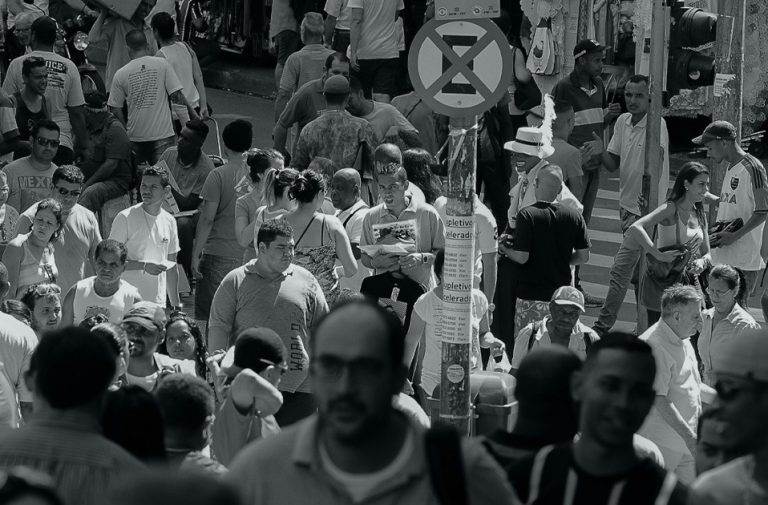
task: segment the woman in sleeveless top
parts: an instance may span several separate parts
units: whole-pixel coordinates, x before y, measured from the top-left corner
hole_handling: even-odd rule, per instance
[[[294,263],[307,269],[316,277],[322,289],[329,307],[333,305],[340,293],[338,278],[335,268],[337,258],[343,266],[343,275],[348,278],[357,272],[357,262],[353,255],[351,245],[341,222],[335,217],[320,213],[319,209],[324,200],[325,190],[325,180],[314,171],[306,170],[296,179],[289,193],[298,203],[297,209],[286,213],[284,217],[293,228],[295,241],[295,254]]]
[[[58,239],[64,222],[60,203],[52,199],[44,199],[38,205],[30,233],[16,236],[6,247],[2,260],[8,270],[10,287],[9,297],[17,298],[22,295],[27,287],[42,282],[48,282],[55,283],[58,275],[53,255],[54,251],[53,243]]]
[[[244,264],[257,257],[254,240],[261,224],[267,220],[278,218],[286,212],[295,208],[295,202],[290,195],[290,188],[299,176],[299,172],[290,168],[270,169],[263,178],[263,198],[252,192],[239,198],[236,205],[235,224],[237,239],[241,246],[246,247],[243,260]]]
[[[660,250],[672,246],[682,246],[691,254],[680,282],[693,284],[701,291],[697,276],[711,264],[709,239],[705,212],[702,203],[708,191],[709,175],[708,169],[700,163],[690,161],[682,167],[675,181],[668,201],[649,214],[636,221],[629,229],[630,234],[645,251],[661,262],[672,262],[683,253],[678,250]],[[653,324],[660,318],[660,302],[663,288],[646,275],[640,279],[640,298],[648,312],[648,324]],[[645,230],[656,230],[653,239]]]
[[[16,231],[19,214],[17,210],[11,206],[6,204],[9,194],[9,186],[7,180],[7,176],[4,172],[0,171],[0,257],[9,242],[16,237]]]

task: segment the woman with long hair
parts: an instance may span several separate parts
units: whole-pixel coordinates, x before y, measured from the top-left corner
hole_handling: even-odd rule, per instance
[[[263,197],[259,206],[255,208],[250,204],[246,207],[238,200],[236,211],[236,231],[238,242],[246,248],[244,255],[244,263],[258,257],[254,242],[258,229],[264,221],[280,217],[286,212],[294,208],[296,204],[290,193],[290,188],[299,176],[299,172],[291,168],[283,168],[281,169],[270,169],[266,171],[261,179]],[[248,194],[240,198],[248,198]]]
[[[184,312],[176,311],[171,314],[166,324],[166,337],[164,341],[158,348],[158,352],[168,355],[172,358],[179,360],[189,360],[194,361],[197,375],[203,379],[207,378],[207,347],[201,331],[195,321]]]
[[[18,298],[29,286],[43,282],[55,283],[58,275],[58,271],[54,259],[54,248],[53,244],[59,237],[64,221],[61,204],[57,201],[49,198],[39,202],[29,233],[19,235],[9,242],[3,254],[2,261],[8,271],[8,280],[10,284],[9,298]]]
[[[681,258],[688,257],[686,264],[682,266],[679,278],[660,281],[648,272],[640,280],[640,300],[648,311],[648,325],[654,324],[660,317],[660,300],[664,289],[676,281],[695,285],[700,289],[698,277],[711,263],[707,222],[703,201],[708,192],[709,184],[709,173],[707,167],[697,162],[688,162],[680,170],[667,201],[647,215],[637,220],[629,229],[629,234],[642,248],[645,252],[659,262],[673,264]],[[655,230],[651,237],[646,230]]]
[[[749,287],[742,271],[729,265],[715,265],[709,273],[707,291],[713,307],[704,311],[702,326],[697,345],[701,360],[702,372],[702,380],[708,385],[714,387],[715,381],[714,372],[717,368],[724,349],[746,329],[759,329],[760,326],[746,309],[746,297]]]
[[[442,192],[441,184],[437,178],[432,172],[431,167],[435,162],[434,158],[427,150],[420,148],[412,148],[402,152],[403,162],[403,166],[407,173],[409,184],[408,190],[415,196],[416,191],[421,192],[424,199],[425,203],[432,205],[437,198],[441,196]]]
[[[334,304],[340,292],[339,282],[335,267],[337,258],[343,267],[343,276],[350,277],[356,274],[358,266],[353,254],[350,242],[342,223],[335,217],[321,213],[320,209],[325,197],[325,183],[323,177],[314,171],[306,170],[296,179],[290,190],[291,195],[298,204],[295,210],[286,213],[284,217],[298,235],[294,237],[295,243],[295,252],[294,263],[307,269],[316,277],[324,293],[329,306]]]

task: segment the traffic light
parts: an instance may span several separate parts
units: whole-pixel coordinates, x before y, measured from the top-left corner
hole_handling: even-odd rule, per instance
[[[681,89],[695,89],[699,87],[713,85],[715,74],[715,61],[713,57],[701,53],[693,49],[706,44],[715,42],[716,38],[717,14],[705,11],[701,9],[685,6],[684,1],[677,1],[672,4],[667,77],[667,91],[671,94],[675,94]]]

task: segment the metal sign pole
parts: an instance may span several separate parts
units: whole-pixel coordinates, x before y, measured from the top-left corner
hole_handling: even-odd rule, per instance
[[[462,434],[470,435],[471,425],[470,382],[470,351],[472,334],[471,321],[471,306],[474,271],[475,220],[474,215],[475,183],[476,171],[477,117],[467,118],[451,118],[449,138],[448,184],[449,188],[447,209],[445,263],[443,269],[443,311],[441,319],[442,351],[440,421],[454,425]]]

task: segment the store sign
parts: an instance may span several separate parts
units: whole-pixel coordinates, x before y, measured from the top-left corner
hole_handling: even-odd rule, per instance
[[[500,16],[500,0],[435,0],[435,19],[440,20],[453,20],[470,19],[495,18]]]

